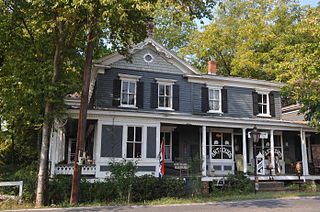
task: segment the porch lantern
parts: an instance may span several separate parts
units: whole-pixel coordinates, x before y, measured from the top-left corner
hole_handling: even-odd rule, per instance
[[[257,171],[256,156],[257,156],[256,149],[257,144],[260,138],[260,134],[261,134],[258,130],[256,126],[256,124],[253,129],[250,133],[250,135],[253,141],[254,147],[254,168],[255,184],[255,194],[258,189],[258,184]]]

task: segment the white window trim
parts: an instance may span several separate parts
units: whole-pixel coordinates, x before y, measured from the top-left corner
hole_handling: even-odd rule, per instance
[[[118,74],[120,81],[121,79],[120,94],[120,103],[119,107],[132,108],[137,108],[136,104],[137,100],[136,101],[137,95],[137,83],[141,77],[141,76],[132,75],[122,74]],[[134,104],[132,105],[126,104],[122,104],[122,94],[123,82],[128,82],[135,83],[135,89],[134,100]]]
[[[270,112],[270,104],[269,93],[271,92],[267,91],[257,91],[258,95],[266,95],[267,99],[267,104],[266,102],[267,106],[267,113],[260,113],[256,116],[261,117],[271,117]],[[259,96],[258,98],[258,106],[259,104]]]
[[[221,129],[218,131],[214,129],[211,129],[209,132],[209,145],[205,145],[208,146],[209,146],[209,161],[213,163],[228,162],[234,161],[235,157],[234,156],[234,135],[233,130],[227,130]],[[230,133],[231,135],[231,140],[232,158],[230,159],[212,159],[212,148],[214,145],[212,143],[212,133],[215,133],[213,132],[218,133]]]
[[[144,155],[144,150],[143,146],[145,142],[144,141],[144,134],[145,128],[141,125],[136,125],[132,124],[134,125],[124,125],[124,130],[123,132],[125,133],[123,137],[124,137],[124,149],[123,155],[126,160],[132,160],[143,159],[145,154]],[[135,130],[138,127],[140,127],[142,132],[141,133],[141,157],[136,157],[128,158],[127,155],[127,145],[128,143],[132,143],[135,144],[135,134],[136,132],[134,130],[134,140],[133,142],[131,141],[128,142],[128,128],[130,127],[134,127]],[[133,149],[133,157],[135,153]]]
[[[68,159],[68,164],[72,163],[75,161],[71,161],[71,146],[73,141],[76,141],[76,138],[69,138],[68,141],[68,156],[67,161]]]
[[[153,62],[154,60],[154,59],[153,55],[149,52],[145,54],[144,54],[143,58],[146,63],[148,63],[148,64]],[[148,56],[148,54],[151,58],[151,60],[149,61],[146,60],[146,56]]]
[[[221,93],[222,87],[219,87],[207,86],[208,90],[208,98],[209,104],[210,106],[210,101],[209,94],[210,90],[219,90],[219,110],[209,110],[208,113],[216,113],[223,114],[222,109],[222,91]]]
[[[160,133],[170,133],[170,159],[165,159],[166,162],[171,162],[173,161],[172,154],[172,138],[173,132],[176,128],[177,127],[166,126],[162,126],[160,130]],[[161,146],[162,139],[160,136],[160,144]]]
[[[167,79],[159,78],[155,78],[156,81],[158,85],[158,105],[157,109],[160,110],[167,110],[174,111],[173,106],[173,86],[176,81],[176,80]],[[160,85],[168,86],[172,87],[170,88],[171,90],[170,92],[171,96],[170,101],[170,105],[169,107],[165,107],[159,106],[159,104],[160,88],[159,90]]]

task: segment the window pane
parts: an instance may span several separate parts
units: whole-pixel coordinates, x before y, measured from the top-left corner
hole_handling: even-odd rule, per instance
[[[167,85],[166,88],[166,94],[167,96],[171,96],[171,86]]]
[[[164,95],[164,85],[159,85],[159,95]]]
[[[219,110],[220,109],[219,106],[219,101],[213,101],[213,110]]]
[[[214,105],[212,100],[210,101],[209,102],[209,108],[210,110],[214,110]]]
[[[127,143],[127,155],[126,153],[127,157],[128,158],[133,158],[133,143]]]
[[[163,158],[167,159],[171,159],[170,156],[170,146],[166,146],[165,149],[165,157]]]
[[[221,158],[226,159],[232,159],[232,148],[230,147],[223,147],[222,150],[222,155],[223,157]]]
[[[231,142],[231,134],[229,133],[223,133],[223,140],[224,140],[223,144],[226,145],[230,145],[230,147],[232,143]]]
[[[136,143],[134,144],[135,146],[135,158],[141,158],[141,143]]]
[[[221,159],[221,146],[215,146],[217,147],[213,147],[212,150],[212,159]]]
[[[213,90],[211,89],[209,89],[209,100],[212,99],[213,99]]]
[[[263,97],[263,103],[265,103],[266,105],[267,101],[267,95],[264,94]]]
[[[160,141],[161,139],[160,146],[162,141],[162,140],[164,136],[164,133],[162,131],[160,134]]]
[[[165,106],[164,103],[164,97],[159,97],[159,105],[160,107],[164,107]]]
[[[165,145],[170,145],[170,133],[165,133]]]
[[[142,128],[140,127],[136,127],[136,136],[135,141],[140,142],[142,141]]]
[[[128,89],[128,82],[124,82],[123,80],[122,85],[122,92],[125,92],[126,93]]]
[[[129,100],[128,104],[130,105],[134,105],[134,94],[130,94],[129,96]]]
[[[266,114],[267,112],[267,105],[263,105],[263,113]]]
[[[165,97],[165,107],[171,107],[170,104],[170,97]]]
[[[212,136],[212,145],[221,145],[221,138],[222,134],[220,133],[214,133],[213,131]]]
[[[219,90],[214,90],[214,99],[218,100],[219,98]]]
[[[134,127],[128,127],[128,141],[134,141]]]
[[[128,95],[123,93],[122,96],[122,102],[120,103],[124,104],[128,104]]]
[[[130,82],[129,86],[130,84],[129,91],[131,93],[135,93],[135,83],[131,82]]]

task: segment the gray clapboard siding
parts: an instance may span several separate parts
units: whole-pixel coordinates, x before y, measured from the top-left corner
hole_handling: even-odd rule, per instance
[[[151,48],[147,48],[139,51],[132,55],[132,63],[124,59],[123,59],[112,64],[111,67],[125,69],[139,70],[155,72],[166,73],[168,73],[185,74],[175,66],[169,63],[157,53],[153,50]],[[145,62],[144,59],[144,55],[145,55],[150,53],[153,57],[153,61],[150,63]]]
[[[137,166],[137,171],[145,172],[149,171],[150,172],[154,172],[156,171],[156,167],[154,166]],[[100,166],[100,171],[110,171],[110,166]]]
[[[113,80],[117,78],[119,73],[141,76],[140,81],[144,83],[143,96],[143,109],[137,109],[135,110],[154,111],[159,111],[151,107],[151,83],[155,83],[155,78],[162,78],[176,80],[175,84],[179,86],[179,110],[175,112],[183,113],[196,114],[212,116],[239,117],[249,118],[254,117],[253,112],[253,106],[252,93],[255,89],[224,86],[224,89],[227,89],[227,94],[228,112],[222,114],[207,114],[202,112],[201,107],[201,88],[206,85],[202,84],[188,82],[186,78],[179,74],[160,73],[147,71],[142,71],[123,69],[113,68],[107,71],[103,74],[99,74],[97,77],[95,92],[95,100],[97,108],[116,108],[112,105],[113,97]],[[274,119],[281,119],[281,101],[279,92],[273,91],[275,102],[275,115]]]
[[[102,125],[101,145],[101,157],[114,157],[121,158],[122,156],[122,131],[123,127],[121,126],[106,125]]]

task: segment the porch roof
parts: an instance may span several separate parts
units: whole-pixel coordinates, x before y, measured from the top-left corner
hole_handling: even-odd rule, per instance
[[[104,109],[100,108],[102,109],[88,110],[88,118],[97,119],[102,119],[107,117],[116,116],[124,118],[135,118],[150,119],[159,120],[162,122],[177,124],[195,125],[202,126],[222,127],[243,128],[252,128],[255,124],[259,129],[287,130],[298,130],[303,129],[309,131],[315,131],[315,129],[309,126],[304,122],[301,122],[263,118],[239,118],[233,117],[211,116],[205,116],[198,114],[193,114],[170,112],[163,112],[159,111],[155,112],[135,111],[128,111],[124,109]],[[73,118],[78,118],[79,109],[69,109],[69,115]]]

